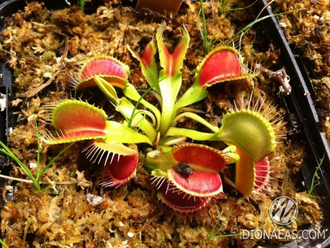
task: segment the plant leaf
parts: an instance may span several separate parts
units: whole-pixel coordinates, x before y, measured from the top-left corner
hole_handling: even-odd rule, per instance
[[[44,133],[42,137],[41,137],[46,143],[51,144],[69,143],[77,141],[84,140],[99,138],[105,138],[107,134],[105,129],[107,125],[106,122],[107,116],[103,110],[96,107],[85,102],[77,100],[65,100],[56,106],[52,114],[52,124],[61,132],[56,137],[49,133]]]
[[[108,121],[106,131],[107,135],[105,141],[105,142],[109,144],[124,143],[146,143],[152,145],[152,142],[147,136],[137,132],[123,124],[119,123],[115,121]]]
[[[154,140],[156,136],[156,131],[148,120],[141,114],[137,110],[132,118],[132,115],[135,107],[126,97],[118,98],[117,94],[113,86],[109,84],[102,78],[98,76],[95,76],[95,81],[98,86],[113,104],[118,112],[122,114],[126,120],[132,119],[132,123],[134,120],[134,125],[138,126],[141,130],[145,132],[151,140]],[[123,89],[125,95],[127,95],[134,100],[139,101],[140,95],[136,90],[134,86],[130,84],[127,84],[127,88]],[[158,109],[143,99],[141,99],[141,103],[151,109],[155,115],[158,123],[160,119],[160,113]]]
[[[101,90],[105,95],[113,104],[115,106],[119,104],[119,100],[120,100],[117,95],[117,93],[115,89],[112,84],[109,84],[106,80],[101,77],[96,75],[95,77],[94,75],[94,81],[95,83]]]
[[[202,88],[198,82],[195,82],[181,97],[176,103],[175,106],[175,111],[176,113],[179,109],[195,103],[202,100],[206,97],[207,97],[208,93],[203,87]]]
[[[90,60],[83,66],[78,74],[78,81],[74,82],[76,91],[78,90],[89,87],[95,86],[96,84],[94,80],[94,76],[99,76],[105,79],[106,81],[114,86],[121,88],[125,88],[127,80],[129,73],[129,68],[124,64],[118,60],[112,57],[108,56],[100,56]]]
[[[78,100],[66,100],[57,105],[52,114],[52,123],[54,127],[58,129],[66,132],[84,129],[97,130],[104,130],[106,126],[106,122],[107,116],[105,112],[101,109],[94,106],[88,103]]]
[[[179,190],[185,193],[193,196],[204,197],[215,196],[222,192],[222,182],[219,173],[226,165],[226,161],[221,151],[208,146],[197,144],[188,143],[179,145],[172,148],[171,152],[167,153],[158,152],[160,153],[153,152],[147,156],[146,162],[154,168],[164,170],[162,171],[167,171],[167,178],[171,183],[174,186]],[[153,173],[154,176],[163,175],[160,173]]]
[[[237,147],[232,145],[229,146],[223,150],[222,151],[227,163],[227,164],[236,163],[240,158],[238,154],[236,153]]]
[[[135,52],[128,46],[127,47],[133,57],[139,60],[142,73],[146,79],[150,87],[151,87],[160,94],[160,90],[158,84],[158,69],[155,60],[155,55],[157,51],[154,40],[151,40],[149,44],[146,47],[144,51],[142,56]]]
[[[137,151],[133,149],[127,147],[121,144],[111,144],[107,143],[102,140],[96,140],[91,142],[91,144],[86,148],[87,157],[95,163],[96,162],[104,164],[104,168],[101,173],[101,181],[100,185],[107,187],[119,187],[129,182],[131,178],[135,176],[139,156]]]
[[[119,102],[120,103],[116,106],[116,110],[122,114],[125,118],[127,120],[133,117],[132,121],[133,126],[137,126],[140,129],[148,136],[151,141],[153,141],[156,139],[157,133],[151,123],[147,120],[145,116],[136,111],[135,115],[132,117],[132,114],[135,108],[135,107],[127,98],[123,97],[122,97]]]
[[[159,77],[160,79],[159,83],[160,91],[161,96],[163,100],[162,105],[162,116],[160,129],[161,135],[165,135],[175,115],[174,110],[174,105],[181,87],[182,81],[182,75],[180,70],[183,65],[183,61],[186,52],[188,48],[190,39],[188,31],[184,27],[184,35],[176,47],[173,53],[171,55],[166,47],[162,36],[163,32],[163,28],[162,26],[157,30],[156,39],[159,53],[160,63],[163,69],[160,73]]]
[[[131,84],[128,84],[126,88],[124,89],[123,90],[124,95],[135,101],[139,102],[140,103],[144,106],[152,111],[156,118],[157,122],[157,126],[159,126],[160,125],[161,115],[160,111],[153,105],[148,102],[142,98],[140,97],[142,97],[138,92],[135,87]]]
[[[177,164],[177,162],[173,157],[173,155],[171,151],[166,152],[162,152],[158,150],[154,150],[152,151],[147,153],[146,157],[146,161],[147,167],[152,168],[152,170],[159,169],[163,171],[166,171],[170,169]]]
[[[270,176],[270,163],[267,156],[261,160],[256,162],[255,163],[256,178],[255,183],[254,190],[259,192],[263,191],[268,184],[269,184]]]
[[[0,146],[3,148],[0,148],[0,152],[6,155],[12,159],[12,160],[18,164],[25,173],[31,180],[32,181],[35,188],[39,191],[41,190],[40,185],[39,183],[33,175],[30,170],[29,167],[24,164],[12,151],[9,147],[7,147],[0,139]]]
[[[214,196],[219,194],[223,191],[221,177],[217,172],[209,172],[201,170],[195,169],[192,165],[188,164],[194,171],[192,175],[187,178],[183,177],[180,173],[173,169],[168,171],[168,180],[172,182],[177,188],[186,193],[190,195],[201,197],[205,197]]]
[[[220,129],[216,126],[214,126],[207,121],[203,118],[196,114],[192,112],[184,112],[180,114],[173,120],[172,126],[176,126],[179,119],[184,117],[189,118],[197,122],[198,122],[206,127],[212,131],[212,132],[217,133],[219,130]]]
[[[159,53],[160,63],[161,66],[164,70],[163,75],[169,77],[173,77],[178,73],[179,73],[181,68],[183,65],[183,61],[185,57],[185,55],[189,45],[190,37],[188,32],[186,28],[184,26],[184,35],[180,41],[177,45],[173,53],[171,55],[169,52],[166,47],[162,37],[163,33],[163,26],[162,26],[157,30],[156,39]]]
[[[239,52],[231,47],[221,46],[212,50],[200,64],[197,69],[196,76],[196,81],[200,86],[204,88],[212,85],[218,83],[231,80],[236,80],[255,76],[255,74],[251,74],[248,70],[243,64],[243,62]]]
[[[243,109],[232,113],[228,113],[223,117],[222,121],[222,125],[218,133],[211,140],[218,140],[226,142],[226,143],[235,145],[241,148],[251,157],[253,161],[258,161],[265,157],[274,149],[276,144],[275,139],[275,133],[273,128],[270,122],[258,112]]]
[[[51,166],[55,163],[57,159],[65,153],[73,144],[73,143],[67,146],[62,150],[54,157],[51,160],[40,172],[40,174],[39,172],[36,180],[39,182],[39,181]]]
[[[241,158],[237,161],[236,166],[235,183],[237,190],[241,192],[242,193],[244,197],[248,198],[252,193],[254,188],[256,176],[255,171],[255,165],[251,158],[245,151],[238,147],[237,148],[237,152]]]
[[[202,132],[194,130],[183,128],[171,127],[168,129],[168,133],[167,131],[166,136],[183,137],[185,136],[190,138],[194,140],[202,141],[211,140],[215,137],[215,135],[214,133],[210,133]],[[162,139],[160,143],[162,144]]]
[[[226,162],[222,152],[219,150],[205,145],[190,143],[187,143],[173,147],[172,154],[174,158],[177,162],[182,163],[190,164],[195,167],[199,170],[204,170],[210,172],[218,172],[222,170],[226,166]]]

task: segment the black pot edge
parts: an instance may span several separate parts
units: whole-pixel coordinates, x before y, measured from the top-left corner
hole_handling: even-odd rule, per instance
[[[328,247],[330,244],[330,235],[329,231],[330,227],[330,182],[329,178],[330,172],[330,150],[324,132],[321,127],[320,121],[315,108],[313,99],[309,90],[313,88],[312,84],[302,64],[298,65],[296,58],[297,56],[293,53],[287,40],[273,13],[266,0],[258,0],[259,10],[264,9],[262,16],[271,16],[263,21],[263,24],[276,45],[281,49],[281,60],[287,73],[290,77],[290,83],[292,87],[291,94],[282,97],[288,107],[290,112],[296,117],[301,134],[304,139],[308,155],[308,164],[304,165],[301,171],[307,189],[310,189],[312,177],[319,162],[324,160],[318,173],[322,185],[318,189],[318,195],[322,196],[324,215],[324,220],[322,229],[327,231],[327,236],[325,240],[321,241],[314,240],[309,243],[299,244],[296,241],[280,247],[308,247],[313,248]]]

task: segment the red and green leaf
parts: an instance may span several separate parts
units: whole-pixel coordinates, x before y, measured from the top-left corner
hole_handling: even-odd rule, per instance
[[[57,105],[52,114],[52,123],[54,127],[60,130],[67,132],[83,129],[104,130],[106,126],[106,122],[107,116],[103,110],[96,107],[88,103],[78,100],[66,100]]]
[[[160,93],[163,100],[162,103],[162,113],[160,131],[161,135],[165,135],[168,130],[175,115],[175,108],[174,108],[177,97],[182,84],[182,75],[180,70],[183,65],[183,60],[189,45],[190,38],[187,30],[184,27],[184,35],[176,47],[173,53],[169,53],[163,40],[163,27],[160,27],[157,31],[156,39],[159,53],[160,63],[161,67],[164,69],[160,71],[159,79],[159,83]]]
[[[134,177],[136,173],[136,169],[138,161],[138,152],[121,144],[110,144],[106,143],[102,140],[95,140],[87,147],[86,151],[86,155],[93,163],[97,162],[103,164],[104,168],[101,173],[101,185],[108,187],[119,187],[127,183]]]
[[[109,56],[100,56],[90,60],[83,66],[78,74],[78,78],[77,82],[74,82],[75,89],[77,90],[89,87],[96,86],[94,79],[95,76],[99,76],[103,78],[110,84],[116,87],[123,88],[126,86],[129,73],[129,70],[127,66],[121,62]]]
[[[184,192],[191,195],[203,197],[217,195],[222,192],[222,183],[221,178],[218,172],[222,170],[226,166],[226,161],[221,151],[204,145],[194,144],[185,144],[174,147],[172,151],[173,158],[179,163],[169,170],[168,171],[168,180],[179,189]],[[178,164],[183,164],[187,165],[192,169],[193,173],[188,176],[184,174],[177,169]]]
[[[233,49],[232,47],[220,46],[211,51],[207,56],[200,64],[197,69],[196,77],[196,81],[202,88],[208,87],[214,84],[226,81],[232,80],[236,80],[254,76],[255,74],[249,73],[248,69],[244,66],[242,62],[242,58],[237,50]]]
[[[66,100],[57,105],[53,111],[52,116],[52,123],[60,132],[57,138],[49,133],[46,133],[44,139],[46,143],[53,144],[66,143],[73,142],[81,140],[85,140],[99,138],[105,138],[107,134],[106,130],[107,124],[107,116],[104,111],[94,106],[82,101],[76,100]]]
[[[183,65],[183,61],[185,57],[185,55],[189,45],[190,37],[188,32],[186,28],[184,26],[184,35],[180,41],[175,48],[172,54],[169,52],[163,40],[163,27],[161,26],[157,31],[156,37],[159,54],[160,62],[161,67],[164,69],[163,74],[164,76],[169,77],[173,77],[179,73]]]
[[[157,178],[167,178],[175,188],[191,196],[206,197],[214,196],[220,194],[222,191],[222,182],[219,173],[226,165],[226,160],[221,151],[204,145],[196,144],[183,144],[174,147],[169,153],[152,152],[148,154],[146,161],[149,167],[154,169],[151,173]],[[189,169],[191,173],[187,174],[180,168],[182,166]]]
[[[174,158],[177,162],[189,164],[197,166],[198,169],[213,172],[218,172],[222,170],[226,166],[226,162],[224,157],[221,151],[211,147],[205,145],[189,143],[190,144],[184,144],[173,147],[172,152]]]
[[[260,192],[264,190],[266,186],[268,186],[270,179],[270,171],[271,173],[270,167],[270,163],[267,156],[265,158],[255,163],[256,179],[254,189],[255,191]]]
[[[126,156],[121,156],[117,154],[116,154],[112,163],[113,164],[107,164],[103,170],[101,174],[101,181],[102,179],[101,185],[107,187],[116,187],[116,188],[128,183],[135,175],[136,173],[136,168],[138,161],[138,154]]]
[[[256,162],[252,161],[251,157],[243,150],[237,147],[237,152],[240,156],[240,160],[237,161],[236,166],[236,171],[235,184],[237,189],[242,193],[244,197],[248,198],[255,193],[259,193],[265,190],[265,188],[269,185],[270,177],[270,164],[268,158],[266,157]]]
[[[175,169],[168,170],[168,180],[174,185],[181,191],[185,193],[193,196],[206,197],[215,196],[219,194],[223,191],[222,182],[221,178],[218,172],[205,171],[205,169],[199,169],[199,168],[189,164],[189,165],[193,171],[193,174],[187,177],[183,175]]]
[[[160,92],[158,84],[158,70],[155,59],[155,55],[157,51],[155,44],[153,39],[146,47],[141,57],[138,53],[132,51],[129,46],[128,49],[131,53],[133,57],[139,60],[141,69],[143,74],[147,81],[150,87],[151,87],[159,93]]]

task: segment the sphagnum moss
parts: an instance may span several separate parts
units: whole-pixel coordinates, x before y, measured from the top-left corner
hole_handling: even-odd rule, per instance
[[[272,226],[266,212],[271,200],[267,198],[261,200],[257,197],[253,203],[243,198],[237,197],[237,190],[232,188],[219,199],[213,199],[207,208],[192,215],[177,215],[157,201],[155,197],[155,187],[150,185],[149,174],[142,166],[144,162],[144,155],[140,153],[136,177],[127,185],[114,190],[106,190],[95,183],[100,181],[98,168],[87,161],[80,155],[84,144],[75,144],[68,157],[59,159],[58,163],[49,169],[46,177],[51,181],[74,181],[74,184],[56,186],[57,193],[47,192],[41,194],[22,182],[15,185],[15,201],[6,201],[1,213],[2,221],[1,230],[9,247],[26,247],[30,244],[35,247],[69,246],[80,247],[121,247],[139,245],[143,247],[175,247],[180,245],[200,247],[227,247],[233,243],[240,247],[253,247],[257,240],[243,240],[238,236],[224,236],[234,230],[238,233],[245,228],[259,228]],[[32,96],[28,99],[16,98],[15,103],[22,109],[17,126],[9,140],[9,144],[19,158],[30,165],[36,150],[36,141],[33,130],[33,124],[28,118],[32,113],[36,113],[41,131],[51,127],[44,121],[49,118],[40,106],[71,97],[70,88],[70,76],[81,66],[80,62],[94,57],[99,54],[107,54],[131,66],[128,80],[138,87],[147,85],[139,69],[138,61],[132,58],[126,49],[128,44],[133,51],[140,52],[151,39],[160,24],[158,15],[153,13],[141,14],[112,2],[98,9],[95,15],[85,15],[76,7],[56,12],[51,16],[40,3],[30,3],[24,11],[16,14],[10,19],[8,28],[2,32],[2,49],[6,50],[9,57],[8,63],[14,71],[17,96],[28,93]],[[183,35],[179,26],[184,23],[190,36],[190,44],[182,70],[182,94],[194,82],[194,70],[205,56],[199,29],[196,25],[199,12],[199,3],[184,5],[177,17],[172,20],[165,19],[166,31],[163,36],[170,51]],[[231,38],[244,24],[253,20],[250,9],[222,13],[220,3],[214,2],[204,2],[206,22],[209,28],[208,40],[221,39],[214,44],[220,44]],[[195,104],[193,108],[205,111],[208,122],[216,123],[216,118],[233,109],[233,99],[249,98],[253,79],[248,81],[232,82],[226,85],[214,86],[205,101]],[[277,195],[285,195],[289,192],[301,202],[307,201],[303,196],[294,192],[294,186],[289,176],[292,172],[288,165],[298,166],[299,161],[303,161],[303,152],[290,144],[286,146],[279,144],[277,149],[280,153],[294,151],[276,169],[272,186]],[[269,63],[269,58],[276,64],[277,52],[270,46],[265,48],[266,53],[257,52],[252,49],[255,36],[253,27],[247,35],[243,37],[242,51],[247,63],[258,61]],[[111,120],[121,121],[107,105],[107,101],[93,90],[91,95],[84,93],[83,97],[104,108]],[[276,99],[271,88],[273,84],[270,79],[263,79],[254,92],[260,92],[269,99]],[[322,217],[313,198],[312,203],[299,211],[307,215],[312,213],[317,223]],[[206,131],[205,127],[187,118],[182,118],[177,122],[180,127]],[[58,148],[52,146],[44,145],[41,155],[41,162],[56,153]],[[205,239],[220,221],[224,224],[221,229],[220,238]],[[51,84],[34,96],[34,90],[55,75]],[[234,180],[231,170],[224,170],[220,176],[227,181]],[[94,205],[87,196],[91,191],[93,195],[101,196],[103,200]],[[243,7],[241,1],[228,1],[228,8]],[[14,166],[11,175],[17,177],[22,177],[20,170]],[[68,55],[62,59],[65,66],[60,62],[64,49],[68,49]],[[225,145],[216,141],[213,145],[223,149]],[[156,100],[150,97],[152,103],[157,104]],[[64,37],[69,38],[66,46]]]

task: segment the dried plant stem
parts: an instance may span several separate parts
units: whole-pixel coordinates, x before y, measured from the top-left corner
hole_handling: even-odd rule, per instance
[[[13,180],[26,183],[30,183],[33,184],[33,181],[31,180],[23,179],[14,177],[8,176],[1,174],[0,173],[0,178],[8,179],[9,180]]]
[[[33,184],[33,181],[31,180],[18,178],[16,177],[7,176],[2,174],[0,174],[0,178],[4,178],[5,179],[17,181],[27,183]],[[64,181],[62,182],[54,182],[55,185],[62,185],[77,184],[77,182],[71,181]],[[40,184],[51,184],[48,182],[42,182],[41,180]]]
[[[277,71],[273,71],[268,69],[264,67],[259,64],[257,64],[253,67],[264,76],[270,79],[272,79],[281,85],[284,91],[285,92],[289,95],[292,89],[290,83],[289,85],[290,79],[285,70],[283,68]]]

